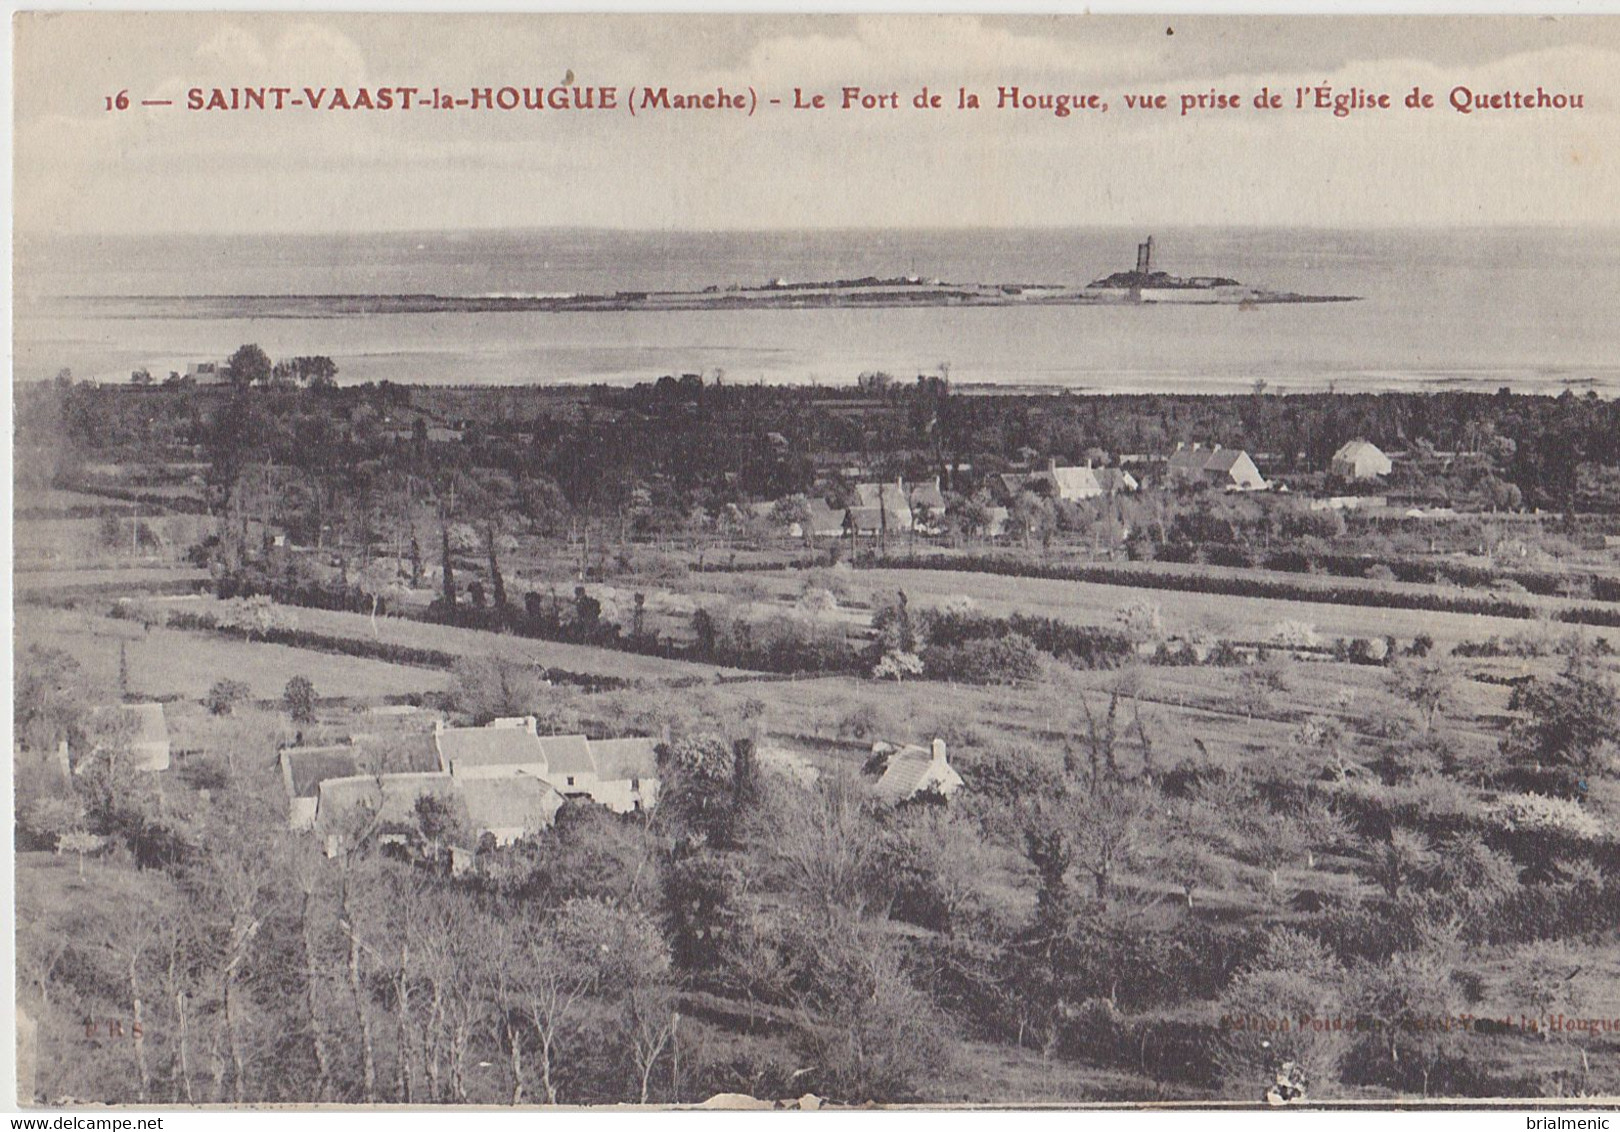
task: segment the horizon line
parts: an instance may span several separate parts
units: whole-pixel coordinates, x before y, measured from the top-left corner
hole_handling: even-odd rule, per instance
[[[372,236],[424,234],[475,234],[509,232],[604,233],[631,235],[756,235],[764,233],[925,233],[1117,230],[1126,231],[1177,231],[1218,230],[1407,232],[1414,231],[1519,231],[1600,232],[1620,231],[1620,217],[1610,223],[1560,223],[1556,221],[1470,222],[1309,223],[1221,222],[1129,222],[920,225],[844,224],[792,226],[762,225],[727,227],[642,227],[601,224],[501,224],[440,227],[350,227],[283,229],[249,229],[41,230],[19,226],[12,232],[15,239],[72,239],[213,237],[218,238]]]

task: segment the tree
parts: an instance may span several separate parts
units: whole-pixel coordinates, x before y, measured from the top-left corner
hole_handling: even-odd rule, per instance
[[[26,747],[36,752],[52,752],[64,741],[74,750],[84,747],[91,725],[90,705],[112,698],[110,692],[97,688],[76,660],[65,651],[30,644],[18,657],[14,677],[14,725],[18,736]]]
[[[1037,541],[1044,547],[1048,545],[1056,529],[1056,515],[1052,500],[1027,491],[1022,493],[1013,501],[1006,523],[1008,535],[1018,539],[1027,547]]]
[[[307,677],[296,675],[288,681],[283,694],[283,702],[293,722],[300,724],[314,723],[316,716],[317,697],[313,684]]]
[[[1530,1009],[1529,1023],[1541,1034],[1542,1041],[1549,1041],[1553,1031],[1549,1017],[1556,1011],[1573,1009],[1580,1003],[1582,987],[1577,980],[1584,970],[1585,963],[1565,942],[1543,940],[1520,948],[1511,961],[1507,989],[1512,1001],[1524,1004]]]
[[[518,996],[537,1041],[537,1058],[546,1104],[559,1103],[558,1062],[581,1023],[589,993],[601,979],[600,957],[602,944],[601,922],[610,913],[606,905],[590,900],[572,900],[564,904],[554,916],[529,926],[523,934],[526,958],[519,973]]]
[[[75,829],[62,834],[57,838],[57,852],[68,851],[76,854],[78,863],[78,875],[81,880],[85,877],[84,864],[86,855],[99,851],[105,843],[106,838],[81,829]]]
[[[803,989],[796,1005],[794,1042],[807,1065],[815,1067],[813,1081],[818,1091],[847,1103],[904,1101],[916,1097],[919,1084],[938,1073],[948,1057],[949,1025],[928,997],[910,980],[893,938],[846,916],[822,923],[797,925],[793,951],[800,958],[796,981]]]
[[[1182,893],[1188,909],[1194,908],[1194,892],[1200,888],[1221,886],[1229,881],[1232,872],[1208,847],[1186,838],[1176,838],[1158,850],[1158,863],[1165,877],[1175,883]]]
[[[778,781],[771,801],[755,810],[755,820],[770,857],[772,871],[785,890],[797,894],[819,919],[828,920],[843,916],[859,918],[877,903],[887,886],[881,869],[882,849],[874,829],[868,798],[863,786],[852,774],[823,774],[811,789],[800,789]]]
[[[1367,852],[1370,875],[1383,889],[1392,901],[1416,881],[1425,876],[1434,864],[1433,849],[1420,833],[1400,828],[1392,829],[1388,839],[1371,845]]]
[[[1615,773],[1615,746],[1620,743],[1620,698],[1612,681],[1602,673],[1587,650],[1576,644],[1559,678],[1550,681],[1534,678],[1515,687],[1509,703],[1510,710],[1521,713],[1502,742],[1503,753],[1518,761],[1571,769],[1586,773]]]
[[[886,653],[873,668],[871,674],[872,678],[878,680],[893,678],[896,683],[902,682],[905,675],[918,676],[924,672],[923,661],[914,653],[894,651]]]
[[[370,621],[373,637],[377,639],[380,635],[377,617],[386,599],[400,594],[403,590],[396,561],[392,559],[376,559],[361,571],[357,579],[358,589],[371,598]]]
[[[1477,833],[1460,832],[1440,844],[1433,872],[1433,880],[1436,888],[1464,907],[1483,910],[1516,891],[1520,884],[1519,870],[1511,858],[1490,848]]]
[[[981,538],[989,533],[993,519],[990,501],[982,495],[976,494],[971,496],[955,496],[947,502],[946,517],[949,527],[965,540]]]
[[[257,344],[245,344],[237,349],[226,362],[232,384],[240,389],[253,385],[268,385],[273,375],[273,365],[268,355]]]
[[[1161,610],[1156,604],[1145,599],[1139,599],[1122,608],[1116,616],[1120,631],[1138,647],[1154,644],[1162,640],[1165,634],[1165,627]]]
[[[1299,1090],[1326,1091],[1336,1082],[1341,1063],[1349,1049],[1349,1032],[1331,1023],[1344,1017],[1345,972],[1331,952],[1319,942],[1294,930],[1274,929],[1260,955],[1242,968],[1220,999],[1221,1025],[1225,1036],[1216,1060],[1229,1087],[1253,1099],[1283,1080]]]
[[[235,707],[249,699],[251,692],[250,687],[243,682],[229,679],[223,679],[216,682],[210,689],[204,701],[205,706],[211,714],[220,716],[232,714]]]
[[[1343,782],[1362,769],[1351,757],[1346,744],[1343,728],[1337,718],[1319,714],[1310,716],[1294,731],[1292,741],[1300,753],[1310,758],[1333,775],[1336,781]]]
[[[1249,718],[1253,719],[1258,714],[1269,713],[1272,709],[1275,695],[1285,693],[1290,689],[1290,668],[1288,662],[1280,657],[1270,656],[1260,662],[1245,667],[1239,675],[1240,700]]]
[[[676,739],[660,752],[660,781],[659,807],[677,826],[700,843],[726,846],[734,843],[736,776],[739,763],[738,749],[717,734],[699,734]]]
[[[1370,1020],[1374,1037],[1385,1054],[1396,1086],[1403,1085],[1406,1075],[1414,1071],[1420,1076],[1423,1095],[1428,1097],[1431,1072],[1458,1040],[1450,1025],[1462,1010],[1461,996],[1451,979],[1452,965],[1440,951],[1428,949],[1398,952],[1386,960],[1361,962],[1351,971],[1349,996],[1358,1019]]]
[[[496,718],[524,716],[538,712],[547,700],[549,683],[534,665],[491,655],[461,657],[453,664],[451,696],[457,710],[471,717],[479,725]]]
[[[297,617],[289,610],[275,603],[269,595],[257,594],[250,597],[235,599],[226,603],[217,617],[217,626],[242,632],[248,641],[256,634],[266,638],[271,632],[282,631],[295,627]]]
[[[1390,690],[1418,710],[1424,734],[1429,732],[1436,716],[1449,709],[1455,700],[1457,677],[1451,666],[1444,659],[1414,659],[1401,660],[1391,667],[1387,680]]]

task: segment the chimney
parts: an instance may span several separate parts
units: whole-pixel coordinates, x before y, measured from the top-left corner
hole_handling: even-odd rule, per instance
[[[441,719],[436,718],[434,721],[434,734],[437,735],[442,734],[445,728],[444,721]]]
[[[944,740],[936,737],[931,743],[932,759],[933,763],[937,765],[943,765],[946,761],[946,744]]]
[[[1048,461],[1048,471],[1055,473],[1057,466],[1056,458],[1049,456]]]
[[[527,733],[532,736],[537,736],[537,718],[532,715],[524,717],[524,728]]]

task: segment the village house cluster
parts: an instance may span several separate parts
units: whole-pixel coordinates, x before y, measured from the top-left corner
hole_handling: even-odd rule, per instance
[[[471,832],[503,845],[550,827],[557,811],[570,799],[588,800],[621,814],[652,808],[658,793],[657,741],[651,738],[589,739],[583,735],[538,735],[536,717],[498,719],[483,727],[453,727],[436,720],[433,731],[420,736],[360,737],[347,745],[286,748],[279,754],[292,827],[317,831],[333,849],[362,810],[384,825],[411,822],[419,801],[427,796],[464,810]]]

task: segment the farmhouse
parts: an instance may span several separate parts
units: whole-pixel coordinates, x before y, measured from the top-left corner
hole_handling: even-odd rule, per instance
[[[1196,443],[1190,446],[1179,444],[1168,460],[1168,471],[1172,483],[1187,485],[1201,484],[1230,491],[1265,490],[1268,485],[1249,455],[1244,450],[1223,448],[1219,443],[1208,450]]]
[[[652,807],[658,790],[656,741],[645,738],[590,740],[582,735],[539,736],[534,716],[497,720],[483,728],[452,728],[436,722],[434,734],[442,771],[461,779],[511,779],[522,777],[546,781],[561,795],[586,798],[621,814]]]
[[[438,759],[438,770],[462,777],[508,777],[520,773],[544,775],[547,765],[546,753],[536,733],[536,722],[532,716],[518,719],[500,719],[485,727],[448,727],[436,720],[433,737]]]
[[[1104,493],[1110,495],[1126,492],[1136,492],[1140,486],[1139,481],[1129,472],[1121,468],[1094,468],[1093,472]]]
[[[891,533],[910,531],[913,521],[913,511],[903,478],[893,483],[862,483],[855,485],[856,504],[850,511],[852,517],[860,512],[856,529],[858,534],[881,529]]]
[[[286,748],[280,751],[278,758],[284,786],[289,798],[289,827],[296,830],[306,830],[314,827],[321,784],[328,780],[357,777],[360,772],[355,749],[350,744],[325,746]]]
[[[198,386],[223,385],[229,382],[230,367],[225,363],[216,361],[188,363],[184,376]]]
[[[881,741],[873,746],[873,763],[884,759],[884,769],[873,790],[880,800],[892,806],[929,793],[936,793],[947,799],[963,786],[963,780],[947,760],[945,741],[936,737],[929,748],[909,744],[899,747]]]
[[[938,476],[932,479],[909,487],[908,500],[914,514],[920,511],[942,512],[946,506],[946,501]]]
[[[1140,484],[1131,474],[1120,469],[1095,467],[1090,463],[1080,466],[1059,466],[1054,459],[1049,459],[1045,470],[1028,473],[1005,473],[1000,476],[1002,497],[1010,502],[1023,492],[1030,491],[1065,502],[1076,502],[1124,491],[1136,491]]]
[[[837,538],[845,533],[846,511],[833,508],[820,498],[811,498],[807,504],[808,516],[805,527],[812,538]]]
[[[421,802],[435,798],[465,823],[467,831],[480,838],[488,834],[499,844],[507,844],[549,827],[566,800],[548,783],[533,777],[502,779],[460,779],[443,772],[408,773],[352,776],[328,779],[319,784],[312,827],[325,838],[328,853],[333,853],[348,839],[367,827],[385,838],[397,838],[418,825]]]
[[[1393,466],[1389,457],[1369,441],[1357,438],[1348,442],[1335,452],[1330,465],[1332,474],[1340,479],[1352,481],[1375,479],[1390,474]]]
[[[348,744],[283,748],[278,759],[289,802],[289,827],[298,830],[312,829],[316,821],[321,783],[335,779],[400,773],[415,774],[441,771],[437,750],[425,733],[355,735]]]

